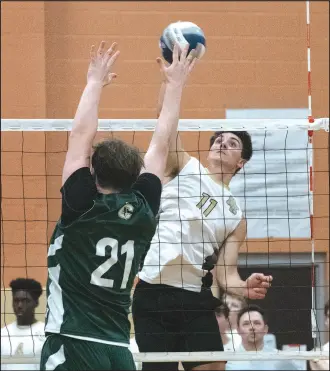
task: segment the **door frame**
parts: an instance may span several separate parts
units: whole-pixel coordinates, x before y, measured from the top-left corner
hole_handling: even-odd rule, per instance
[[[291,254],[291,264],[299,266],[311,266],[311,254],[305,253],[295,253],[289,254],[283,253],[239,253],[238,267],[244,268],[259,267],[271,267],[273,263],[277,267],[286,268],[290,268],[290,256]],[[316,319],[318,327],[322,333],[316,337],[318,347],[328,341],[324,322],[324,306],[329,296],[329,287],[326,282],[326,253],[315,253],[314,257],[315,273],[315,295]],[[322,344],[318,344],[320,337]]]

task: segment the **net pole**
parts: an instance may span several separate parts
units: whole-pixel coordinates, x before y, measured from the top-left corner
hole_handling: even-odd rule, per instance
[[[316,308],[315,297],[315,247],[313,221],[314,223],[313,212],[313,188],[314,184],[313,173],[313,156],[312,152],[313,142],[313,131],[309,129],[308,133],[309,149],[310,152],[309,177],[310,207],[310,218],[311,240],[311,263],[312,267],[311,276],[311,286],[312,304],[311,315],[312,337],[314,340],[314,347],[316,346],[317,330]],[[307,80],[308,102],[308,118],[310,123],[313,123],[314,121],[312,113],[312,99],[311,76],[311,48],[310,15],[310,0],[306,0],[306,14],[307,46]]]

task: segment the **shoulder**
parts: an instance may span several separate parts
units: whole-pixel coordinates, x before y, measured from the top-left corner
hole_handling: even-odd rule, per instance
[[[185,165],[181,170],[180,173],[188,171],[197,171],[197,173],[200,173],[202,171],[206,171],[206,169],[200,161],[195,157],[190,156]]]
[[[207,170],[197,158],[190,156],[189,157],[181,168],[173,168],[170,172],[166,174],[163,181],[164,185],[169,183],[174,179],[180,175],[188,175],[199,176],[207,172]]]
[[[5,336],[13,332],[13,330],[17,329],[16,322],[15,322],[8,324],[1,328],[1,336]]]
[[[40,328],[43,332],[45,325],[43,322],[39,321],[35,323],[34,326],[36,330],[40,330]]]

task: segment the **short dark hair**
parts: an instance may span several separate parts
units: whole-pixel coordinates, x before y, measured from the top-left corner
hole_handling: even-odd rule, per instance
[[[42,293],[42,288],[41,284],[37,281],[33,279],[22,278],[18,278],[16,279],[11,281],[10,284],[11,289],[13,294],[18,291],[27,291],[36,302],[37,302]]]
[[[329,311],[329,300],[328,300],[325,305],[324,310],[324,315],[327,316]]]
[[[94,176],[99,186],[106,188],[112,188],[116,190],[122,190],[130,188],[140,174],[143,164],[143,160],[138,149],[136,147],[129,145],[121,140],[115,139],[102,141],[93,147],[94,151],[91,162],[94,172]]]
[[[230,311],[228,305],[224,303],[222,303],[222,304],[217,307],[216,306],[215,312],[216,316],[219,316],[224,315],[224,316],[227,320],[229,317]]]
[[[253,152],[252,142],[251,137],[249,133],[245,131],[227,131],[229,132],[223,131],[216,131],[218,132],[214,132],[214,133],[210,139],[210,144],[209,148],[211,148],[214,143],[216,139],[216,138],[225,133],[231,133],[237,136],[242,142],[243,147],[242,150],[242,155],[241,155],[244,160],[248,161],[251,159]]]
[[[268,321],[267,320],[265,312],[262,308],[257,305],[255,305],[251,304],[246,306],[240,310],[237,316],[237,324],[239,325],[241,317],[246,313],[251,312],[256,312],[260,313],[262,317],[265,324],[267,324]]]

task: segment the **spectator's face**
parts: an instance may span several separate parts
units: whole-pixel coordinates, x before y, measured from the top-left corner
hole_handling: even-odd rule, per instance
[[[238,331],[242,338],[242,342],[246,344],[256,344],[258,347],[263,341],[264,336],[268,331],[268,327],[265,323],[261,314],[255,311],[250,311],[252,312],[247,312],[243,314],[241,318],[240,318]]]
[[[35,301],[32,297],[29,292],[22,290],[13,293],[13,309],[18,322],[23,323],[27,322],[25,323],[29,324],[28,322],[32,319],[34,319],[34,314],[36,306],[36,302]]]
[[[328,330],[329,328],[329,311],[328,309],[327,314],[325,320],[325,325]]]

